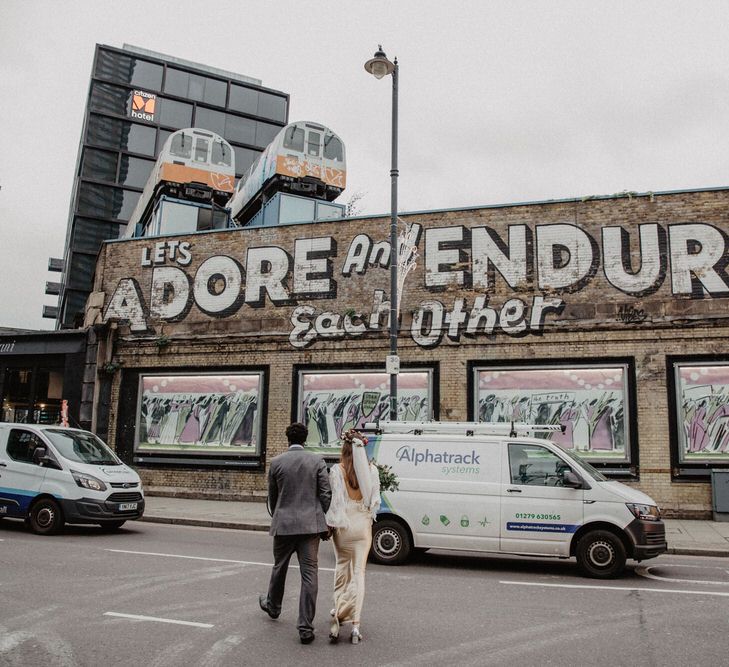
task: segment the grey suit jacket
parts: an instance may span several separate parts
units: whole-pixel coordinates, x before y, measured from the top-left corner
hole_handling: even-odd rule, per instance
[[[326,465],[322,457],[300,448],[294,447],[272,459],[268,477],[268,494],[269,504],[273,514],[269,535],[290,535],[323,533],[328,530],[325,518],[331,499],[331,493]]]

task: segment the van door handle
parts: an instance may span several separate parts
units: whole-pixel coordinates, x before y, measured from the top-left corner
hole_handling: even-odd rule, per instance
[[[4,462],[0,461],[0,466],[3,467],[7,467],[7,464]]]
[[[507,492],[512,493],[520,493],[523,491],[520,489],[510,488],[512,489],[507,489]]]

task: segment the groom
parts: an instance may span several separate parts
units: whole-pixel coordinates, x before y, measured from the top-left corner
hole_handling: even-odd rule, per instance
[[[300,565],[301,585],[299,604],[298,627],[301,643],[309,645],[315,638],[313,626],[318,588],[318,553],[320,534],[328,532],[325,520],[325,514],[329,507],[331,495],[326,464],[322,458],[305,450],[303,446],[308,434],[307,427],[300,423],[293,423],[286,430],[289,446],[287,451],[271,460],[268,479],[268,499],[272,514],[270,533],[273,537],[273,550],[274,562],[267,595],[259,597],[260,608],[275,620],[280,615],[286,576],[290,559],[295,551]]]

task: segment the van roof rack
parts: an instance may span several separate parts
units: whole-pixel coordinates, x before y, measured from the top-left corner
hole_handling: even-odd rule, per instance
[[[478,435],[505,435],[512,437],[538,432],[564,432],[564,425],[529,424],[518,422],[444,422],[434,421],[426,422],[404,421],[381,421],[379,422],[366,423],[363,430],[374,431],[378,434],[389,433],[409,434],[418,435],[434,433],[471,436]]]

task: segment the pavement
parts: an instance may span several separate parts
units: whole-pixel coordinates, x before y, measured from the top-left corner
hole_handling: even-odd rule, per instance
[[[143,521],[174,524],[247,530],[268,531],[270,524],[270,519],[264,502],[206,500],[153,496],[146,496],[146,507]],[[693,520],[665,519],[669,554],[697,556],[710,556],[729,557],[729,522],[719,522],[707,520]]]

